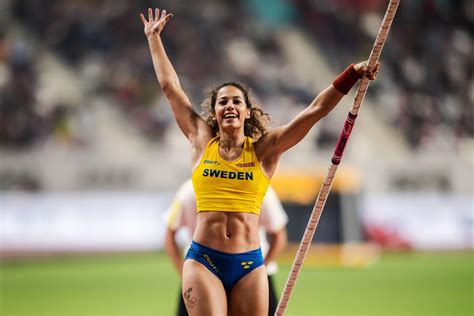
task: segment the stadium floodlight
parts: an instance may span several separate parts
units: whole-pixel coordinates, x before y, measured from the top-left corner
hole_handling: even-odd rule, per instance
[[[325,179],[322,185],[302,239],[287,280],[276,311],[275,315],[282,316],[286,308],[298,276],[315,232],[334,178],[337,168],[341,161],[344,150],[353,128],[356,119],[369,85],[369,79],[364,76],[360,82],[358,89],[337,144]],[[400,0],[391,0],[388,6],[369,58],[367,68],[370,70],[376,66],[395,15],[399,4]]]

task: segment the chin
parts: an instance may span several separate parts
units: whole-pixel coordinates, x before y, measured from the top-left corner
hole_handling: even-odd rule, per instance
[[[234,129],[239,129],[243,126],[239,123],[241,122],[236,122],[234,123],[224,123],[221,125],[222,129],[227,130],[225,129],[229,129],[236,130]]]

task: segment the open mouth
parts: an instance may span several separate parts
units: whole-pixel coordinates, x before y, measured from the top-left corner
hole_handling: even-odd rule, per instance
[[[234,113],[228,113],[224,115],[223,118],[224,119],[234,119],[238,118],[238,115]]]

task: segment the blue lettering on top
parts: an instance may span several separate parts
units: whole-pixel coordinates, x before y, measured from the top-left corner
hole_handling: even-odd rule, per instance
[[[253,179],[253,172],[236,172],[219,170],[211,169],[207,169],[207,168],[203,170],[202,176],[205,177],[212,177],[228,179],[237,180],[243,180],[252,181]]]

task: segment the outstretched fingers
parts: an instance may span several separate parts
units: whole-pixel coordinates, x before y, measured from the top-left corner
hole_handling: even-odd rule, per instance
[[[160,11],[157,7],[155,10],[155,21],[158,21],[160,16]],[[164,9],[163,11],[165,11]]]
[[[173,14],[169,13],[171,14],[167,14],[165,15],[163,20],[165,24],[173,17]],[[166,11],[165,12],[166,14]]]
[[[140,13],[140,18],[143,23],[149,23],[161,21],[167,22],[173,15],[174,14],[168,13],[167,15],[167,12],[164,8],[161,12],[161,16],[160,13],[160,9],[156,8],[155,8],[154,13],[153,15],[153,10],[150,8],[148,8],[148,21],[145,17],[143,13]]]
[[[163,15],[163,12],[161,18],[157,21],[155,23],[152,28],[152,32],[154,32],[158,30],[160,31],[162,30],[173,15],[171,14]],[[166,12],[164,9],[163,11],[166,13]]]
[[[144,25],[146,25],[147,22],[145,17],[144,17],[143,13],[140,13],[140,18]]]
[[[169,13],[165,10],[161,10],[157,8],[153,9],[148,7],[148,20],[143,13],[140,13],[140,18],[144,25],[144,31],[147,36],[153,34],[157,33],[159,34],[173,15],[173,14]]]
[[[148,8],[148,21],[151,22],[153,21],[153,10],[150,8]]]
[[[140,17],[141,21],[145,24],[148,23],[157,22],[160,18],[160,13],[158,8],[155,9],[154,16],[153,14],[153,10],[150,8],[149,7],[147,11],[148,13],[148,21],[145,17],[143,13],[140,13]],[[165,9],[164,11],[166,12]]]

